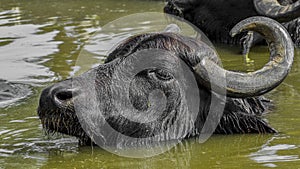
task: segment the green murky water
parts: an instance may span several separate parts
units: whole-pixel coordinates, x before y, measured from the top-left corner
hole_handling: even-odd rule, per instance
[[[277,88],[266,96],[274,100],[276,109],[265,117],[273,127],[281,132],[276,135],[215,135],[206,142],[202,144],[192,140],[186,141],[165,153],[151,158],[133,159],[116,156],[96,147],[78,147],[76,138],[58,135],[46,136],[43,131],[36,112],[39,95],[42,88],[58,81],[72,76],[79,69],[75,64],[78,56],[85,43],[93,33],[97,29],[109,22],[120,17],[139,12],[161,12],[164,4],[160,1],[122,0],[56,1],[44,1],[32,0],[24,1],[0,0],[0,79],[29,85],[32,91],[31,95],[15,103],[0,109],[0,168],[231,168],[300,168],[300,86],[300,51],[296,50],[296,56],[293,68],[287,79]],[[242,57],[236,53],[239,49],[227,46],[218,46],[219,53],[226,68],[238,70],[253,70],[262,66],[267,60],[267,47],[258,47],[254,49],[250,56],[255,62],[249,65],[244,64]]]

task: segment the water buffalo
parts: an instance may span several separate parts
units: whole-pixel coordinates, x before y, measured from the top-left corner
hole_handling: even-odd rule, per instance
[[[233,35],[245,30],[257,31],[269,42],[270,60],[262,69],[250,73],[232,72],[219,67],[219,60],[215,51],[205,43],[194,38],[183,36],[175,32],[164,32],[140,34],[129,38],[121,42],[108,56],[105,63],[77,77],[60,82],[44,89],[40,98],[38,110],[38,114],[44,128],[49,131],[62,133],[78,137],[83,144],[88,144],[91,140],[89,135],[85,132],[75,111],[74,102],[80,107],[85,107],[86,112],[80,112],[82,116],[88,117],[93,113],[102,113],[109,125],[119,132],[130,137],[141,138],[150,137],[163,130],[167,130],[170,124],[176,124],[183,138],[194,137],[198,136],[208,115],[212,97],[220,98],[225,93],[218,93],[219,90],[211,91],[213,85],[217,89],[223,88],[227,94],[226,100],[219,99],[220,104],[224,104],[225,106],[222,116],[214,132],[220,134],[247,133],[276,133],[276,130],[269,126],[260,116],[269,109],[270,102],[261,95],[271,90],[280,84],[287,75],[292,65],[294,53],[293,45],[288,33],[280,24],[271,19],[263,17],[252,17],[241,22],[235,26],[231,32]],[[178,63],[171,60],[162,68],[148,68],[136,74],[131,80],[128,94],[131,103],[138,111],[144,111],[151,108],[149,104],[149,93],[155,90],[162,91],[166,99],[166,106],[163,112],[157,115],[157,120],[146,123],[138,123],[122,116],[113,103],[112,96],[115,89],[112,88],[112,78],[118,66],[125,62],[130,55],[140,52],[147,51],[149,48],[171,52],[174,60],[186,63],[196,80],[197,92],[201,98],[197,115],[193,123],[188,119],[189,113],[185,107],[179,85],[173,73],[172,64]],[[76,88],[71,84],[75,81],[84,84],[95,84],[95,93],[84,93],[84,88]],[[77,99],[82,97],[88,101],[92,94],[96,95],[96,102],[89,105],[85,105]],[[226,74],[226,86],[222,86],[219,74]],[[96,74],[94,81],[84,82],[92,73]],[[94,112],[93,106],[99,103],[102,112]],[[215,76],[207,77],[207,71]],[[117,76],[117,80],[122,81],[121,76]],[[192,124],[192,130],[186,131]],[[127,67],[133,66],[129,61]],[[175,123],[180,119],[182,123]]]
[[[293,40],[297,46],[300,46],[300,17],[300,1],[296,0],[242,0],[244,1],[236,0],[167,0],[167,4],[164,9],[164,12],[182,17],[194,24],[206,34],[210,40],[218,43],[233,44],[241,44],[243,49],[243,54],[247,54],[250,48],[253,44],[261,42],[262,38],[257,34],[253,34],[253,32],[246,33],[246,32],[235,37],[230,37],[229,32],[233,26],[242,20],[252,16],[264,16],[272,18],[283,24],[287,29]]]

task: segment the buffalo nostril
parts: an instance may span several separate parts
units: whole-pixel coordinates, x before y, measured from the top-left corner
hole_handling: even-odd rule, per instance
[[[55,95],[56,98],[60,101],[66,101],[71,100],[73,96],[72,91],[73,90],[64,90],[62,91],[58,91]]]

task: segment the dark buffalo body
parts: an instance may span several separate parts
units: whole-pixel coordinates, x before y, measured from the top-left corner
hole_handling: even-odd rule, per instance
[[[271,6],[270,2],[274,0],[262,0],[266,2],[263,7],[267,12],[265,13],[259,11],[254,4],[255,1],[259,2],[260,0],[192,0],[167,0],[167,4],[164,9],[165,12],[171,14],[179,16],[184,18],[189,21],[195,25],[207,35],[209,39],[215,42],[229,44],[236,44],[249,43],[244,41],[251,41],[250,43],[257,43],[262,41],[262,38],[256,34],[253,40],[253,37],[248,37],[247,33],[240,34],[240,35],[233,38],[228,34],[233,27],[233,26],[242,20],[254,16],[265,16],[270,17],[282,23],[288,30],[292,38],[296,45],[300,46],[300,29],[299,24],[300,22],[298,17],[300,13],[299,3],[295,8],[295,12],[291,14],[284,15],[284,11],[287,9],[281,9],[282,15],[269,15],[268,12],[272,13],[272,8],[277,9],[279,5],[286,6],[294,3],[298,0],[282,0],[276,1],[276,7]],[[274,13],[279,13],[278,11],[274,11]]]

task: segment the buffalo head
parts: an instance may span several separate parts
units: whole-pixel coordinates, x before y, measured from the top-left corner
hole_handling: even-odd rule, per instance
[[[218,91],[226,91],[227,100],[219,100],[221,104],[225,104],[224,113],[214,133],[270,133],[277,132],[259,117],[267,108],[266,104],[268,101],[259,96],[271,90],[280,84],[287,75],[293,62],[293,47],[290,37],[283,27],[275,21],[262,17],[254,17],[243,21],[236,25],[231,32],[232,36],[244,30],[258,31],[269,42],[270,56],[270,61],[261,69],[254,72],[244,73],[225,70],[220,67],[220,62],[215,51],[205,43],[196,39],[182,36],[175,32],[165,32],[141,34],[125,40],[116,47],[109,55],[105,63],[77,77],[60,82],[44,89],[39,102],[38,114],[45,130],[58,132],[78,137],[86,143],[92,137],[84,130],[76,111],[76,106],[82,109],[81,116],[88,117],[102,113],[105,121],[115,130],[127,136],[138,138],[150,137],[162,131],[167,131],[170,126],[176,126],[173,135],[180,135],[181,139],[199,135],[208,114],[212,96],[220,96],[224,94]],[[186,107],[189,103],[183,101],[183,96],[180,85],[176,78],[176,64],[184,62],[196,80],[196,88],[195,93],[191,92],[187,97],[199,96],[199,107],[196,116],[191,116],[189,111]],[[163,63],[161,67],[149,67],[135,74],[129,83],[121,75],[114,76],[119,66],[125,63],[124,69],[134,67],[133,60],[128,60],[128,57],[133,56],[138,59],[146,51],[147,58],[160,58],[159,54],[165,54],[169,56]],[[118,88],[122,88],[122,82],[130,85],[127,94],[129,102],[138,112],[132,116],[135,120],[128,119],[121,113],[122,108],[114,104],[113,92]],[[145,114],[141,115],[139,113],[151,109],[151,103],[159,104],[164,101],[165,108],[150,115]],[[95,87],[95,92],[86,92],[85,88],[74,87],[74,83],[81,84],[85,86],[91,85]],[[93,94],[97,100],[87,105],[83,103],[82,99],[88,101]],[[120,81],[119,85],[112,88],[113,79]],[[158,91],[157,96],[162,96],[153,100],[152,91]],[[146,120],[154,116],[156,120]],[[226,85],[222,85],[222,81],[226,80]],[[129,116],[134,112],[125,112]],[[168,140],[167,136],[160,140]],[[217,91],[210,91],[213,87]],[[98,123],[105,122],[99,119]],[[89,76],[94,76],[91,81]],[[92,116],[91,121],[96,119]],[[97,108],[100,112],[95,112]]]

